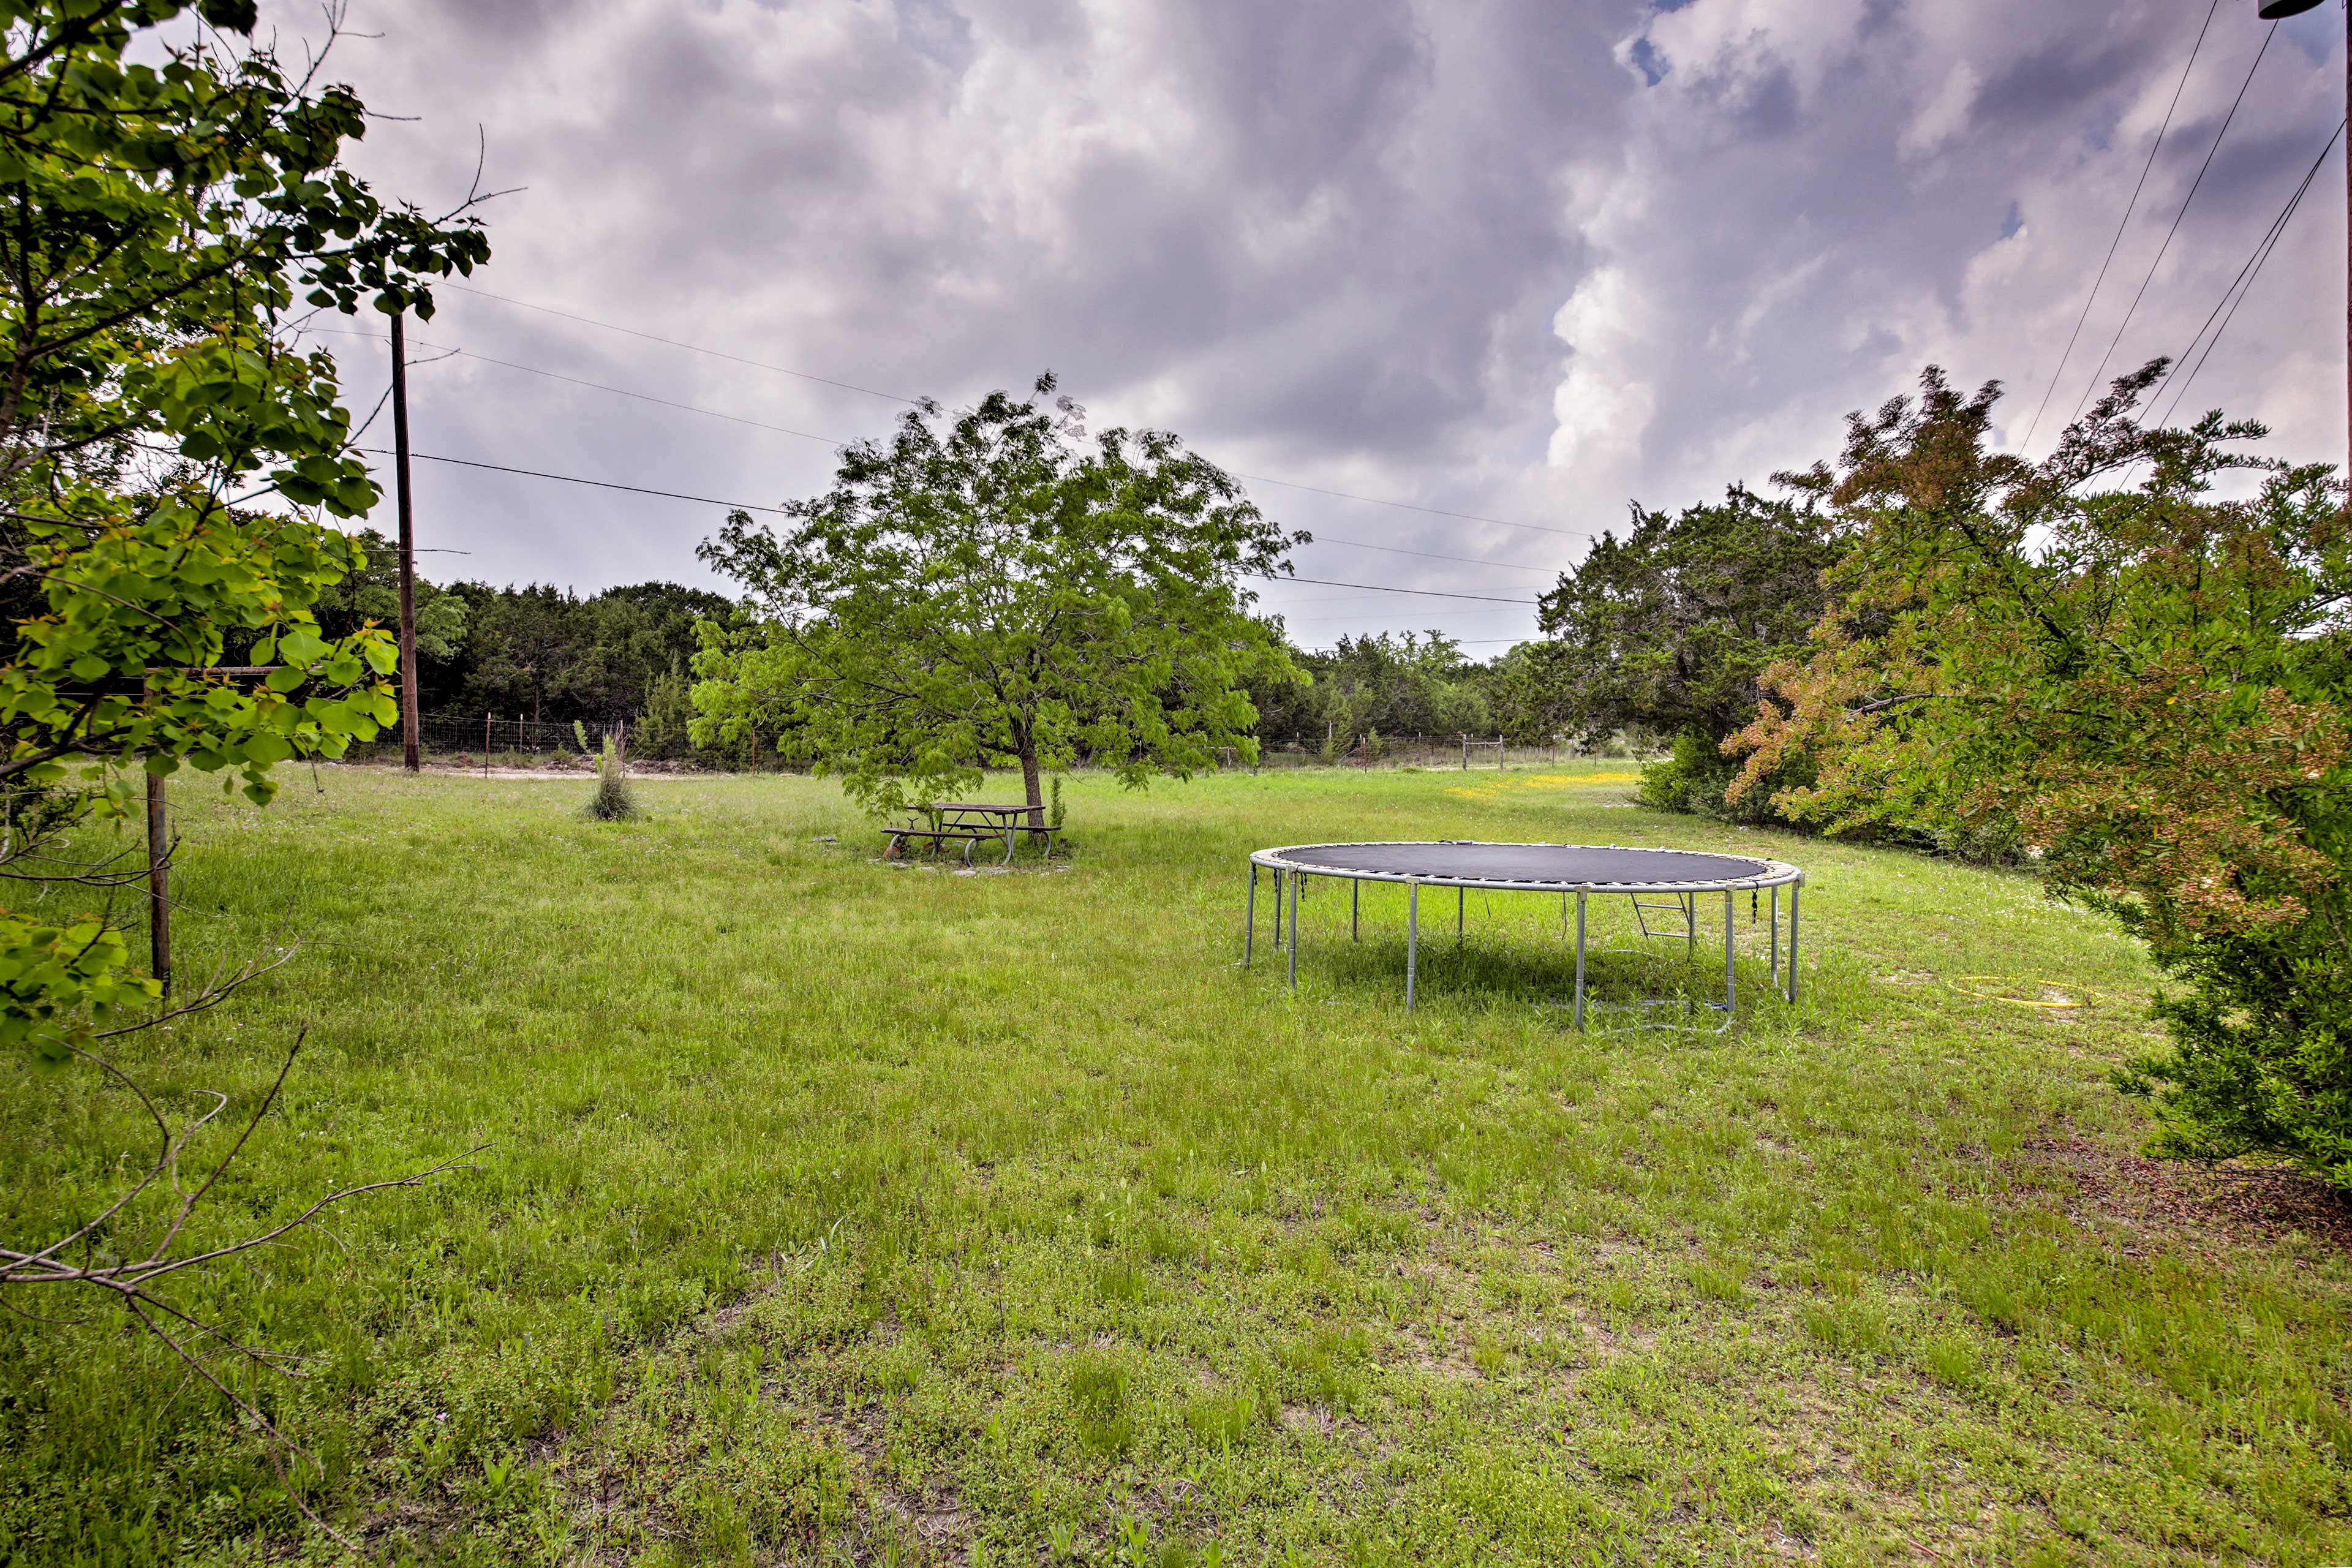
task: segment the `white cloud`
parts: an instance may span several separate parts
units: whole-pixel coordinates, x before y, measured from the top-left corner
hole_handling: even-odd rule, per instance
[[[1937,358],[1965,382],[1993,375],[2038,400],[2173,89],[2194,24],[2152,0],[2084,8],[2033,0],[1688,0],[1688,4],[1311,0],[1276,8],[1238,0],[358,0],[337,73],[383,111],[357,161],[386,193],[436,205],[465,186],[482,125],[493,184],[528,186],[491,210],[495,258],[481,288],[871,388],[964,400],[1052,366],[1097,418],[1163,422],[1233,468],[1584,533],[1616,524],[1628,499],[1678,506],[1834,449],[1847,409],[1876,404]],[[810,493],[829,472],[828,448],[459,359],[417,373],[421,448],[751,501]],[[2186,340],[2340,112],[2339,38],[2323,15],[2289,25],[2121,347],[2116,369]],[[420,525],[474,574],[578,584],[698,575],[690,550],[717,522],[708,510],[428,467]],[[425,339],[831,437],[870,434],[895,416],[892,404],[451,292]],[[2334,305],[2296,279],[2319,276],[2329,226],[2313,202],[2194,390],[2278,423],[2283,450],[2333,455],[2341,437]],[[2061,418],[2107,342],[2260,37],[2252,20],[2224,8],[2054,405]],[[1325,536],[1543,564],[1568,559],[1571,539],[1258,487],[1270,511]],[[1488,594],[1530,590],[1540,578],[1318,543],[1300,564],[1307,574]],[[1525,629],[1504,606],[1364,597],[1362,625]],[[380,347],[349,360],[357,402],[381,390]],[[314,22],[307,2],[274,0],[289,37]]]

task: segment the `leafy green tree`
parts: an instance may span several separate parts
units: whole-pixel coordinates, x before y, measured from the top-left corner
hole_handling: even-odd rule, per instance
[[[216,1002],[268,963],[149,1011],[162,986],[133,970],[130,944],[108,911],[58,913],[64,894],[107,894],[149,869],[79,852],[75,828],[126,812],[132,777],[196,768],[266,804],[275,764],[298,755],[336,755],[393,719],[394,641],[365,622],[331,637],[317,616],[321,600],[362,564],[362,546],[327,521],[364,515],[378,495],[351,437],[331,358],[297,350],[292,308],[432,311],[425,279],[469,268],[488,253],[473,220],[384,208],[337,160],[365,122],[351,91],[288,77],[268,49],[250,47],[252,0],[0,0],[0,565],[14,626],[0,679],[0,878],[33,907],[0,910],[0,1041],[49,1065],[88,1061],[152,1116],[158,1145],[110,1204],[47,1244],[0,1244],[0,1290],[76,1293],[116,1305],[261,1431],[285,1496],[322,1529],[281,1462],[296,1449],[257,1401],[208,1363],[215,1351],[257,1369],[285,1361],[224,1334],[168,1297],[176,1275],[276,1239],[355,1190],[330,1191],[291,1219],[238,1240],[190,1246],[185,1223],[277,1097],[274,1086],[213,1172],[182,1185],[182,1156],[212,1111],[178,1129],[131,1074],[102,1056],[103,1042]],[[173,44],[155,29],[195,18]],[[258,668],[224,668],[230,649]]]
[[[1377,730],[1391,737],[1416,734],[1445,736],[1488,731],[1492,720],[1483,695],[1469,677],[1472,668],[1455,640],[1433,630],[1423,635],[1385,633],[1339,638],[1331,655],[1315,661],[1313,672],[1325,719],[1344,737],[1359,737]]]
[[[352,635],[371,626],[395,626],[399,616],[397,552],[394,543],[372,527],[356,534],[362,563],[321,593],[313,609],[322,635],[334,638]],[[467,601],[419,575],[414,584],[415,646],[421,666],[427,661],[445,666],[458,658],[465,643],[468,619]]]
[[[315,309],[431,310],[422,278],[471,268],[488,249],[471,219],[438,220],[382,205],[337,158],[365,130],[361,103],[348,89],[289,78],[268,50],[236,44],[255,22],[250,0],[23,0],[0,6],[0,556],[21,614],[0,679],[0,789],[49,830],[34,840],[11,837],[4,872],[19,882],[100,873],[55,864],[56,835],[93,814],[121,815],[130,792],[124,768],[228,770],[253,800],[269,798],[271,766],[299,753],[334,755],[391,717],[392,641],[370,626],[325,637],[314,614],[320,597],[362,563],[358,544],[318,518],[361,516],[377,498],[363,461],[353,454],[330,357],[296,352],[287,317],[298,292]],[[0,1037],[68,1055],[125,1002],[127,948],[105,920],[0,913]],[[269,673],[257,681],[219,670],[232,639]],[[193,10],[210,29],[168,46],[152,30]]]
[[[733,604],[721,595],[663,582],[627,585],[584,597],[549,584],[499,588],[478,583],[459,583],[448,591],[467,607],[467,637],[442,675],[436,695],[438,703],[472,715],[486,711],[553,721],[630,719],[645,712],[656,681],[698,649],[698,621],[730,615]]]
[[[1736,484],[1719,503],[1695,505],[1677,514],[1634,506],[1625,539],[1605,532],[1580,563],[1539,598],[1538,622],[1545,638],[1522,649],[1505,689],[1511,731],[1527,739],[1566,731],[1593,744],[1623,731],[1677,737],[1675,754],[1646,773],[1643,794],[1662,808],[1724,813],[1723,790],[1736,770],[1717,748],[1753,716],[1759,672],[1773,659],[1799,652],[1826,600],[1820,576],[1843,550],[1812,507],[1764,499]]]
[[[672,761],[686,758],[693,752],[691,729],[694,714],[689,677],[681,666],[675,662],[667,671],[655,679],[648,687],[645,706],[629,737],[635,753],[649,760]]]
[[[2124,1077],[2126,1088],[2153,1097],[2163,1125],[2158,1151],[2197,1158],[2274,1155],[2341,1186],[2352,1186],[2352,572],[2344,484],[2325,465],[2296,466],[2240,450],[2266,431],[2210,413],[2186,429],[2143,429],[2131,415],[2163,363],[2123,378],[2041,464],[1987,449],[1997,383],[1964,398],[1931,366],[1918,395],[1852,418],[1841,461],[1791,479],[1831,508],[1849,553],[1830,574],[1833,598],[1805,654],[1766,671],[1767,700],[1737,742],[1748,755],[1736,789],[1763,788],[1787,757],[1801,750],[1819,776],[1778,794],[1782,808],[1837,831],[1918,823],[1960,833],[2013,825],[2032,847],[2049,888],[2116,915],[2183,990],[2158,1000],[2172,1046]],[[2215,500],[2215,479],[2234,470],[2257,481],[2246,500]]]
[[[1256,732],[1262,740],[1308,742],[1338,757],[1375,729],[1393,742],[1405,736],[1445,737],[1493,733],[1492,670],[1465,658],[1458,642],[1434,631],[1342,636],[1330,650],[1290,650],[1290,668],[1254,680],[1249,694],[1260,715]]]
[[[1213,766],[1220,745],[1255,756],[1246,680],[1286,663],[1239,579],[1280,571],[1291,539],[1263,518],[1227,475],[1160,431],[1086,433],[1081,410],[1066,398],[1042,405],[1055,385],[1048,374],[1026,401],[998,391],[953,418],[928,400],[902,417],[893,439],[850,447],[829,493],[793,504],[782,535],[738,511],[700,553],[747,589],[764,618],[753,632],[730,637],[716,626],[697,666],[700,734],[791,729],[794,743],[877,813],[975,782],[989,765],[1018,765],[1034,822],[1043,826],[1042,769],[1081,759],[1115,770],[1128,785]]]

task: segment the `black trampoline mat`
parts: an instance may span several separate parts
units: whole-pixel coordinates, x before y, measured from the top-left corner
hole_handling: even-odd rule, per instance
[[[1570,887],[1589,883],[1711,883],[1733,881],[1771,874],[1772,863],[1749,858],[1664,849],[1562,845],[1439,841],[1311,845],[1279,851],[1281,860],[1305,868],[1445,879],[1556,883]]]

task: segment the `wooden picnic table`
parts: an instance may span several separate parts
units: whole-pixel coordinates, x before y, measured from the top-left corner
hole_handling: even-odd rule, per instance
[[[1012,862],[1021,834],[1044,836],[1046,854],[1050,858],[1055,827],[1034,826],[1022,820],[1034,809],[1025,803],[920,803],[908,807],[908,822],[903,826],[887,828],[886,858],[898,856],[909,839],[928,840],[936,849],[953,840],[964,843],[963,858],[968,865],[975,843],[1001,838],[1005,843],[1004,865]]]

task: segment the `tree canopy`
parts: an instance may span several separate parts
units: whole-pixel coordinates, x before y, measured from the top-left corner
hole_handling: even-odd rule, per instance
[[[488,250],[475,221],[384,206],[337,160],[366,123],[350,89],[288,75],[269,50],[249,45],[253,5],[213,0],[193,8],[206,26],[171,45],[153,30],[192,10],[170,0],[46,0],[0,7],[0,559],[20,615],[0,679],[0,783],[12,820],[41,823],[38,835],[9,834],[3,873],[23,883],[88,878],[54,861],[55,834],[90,813],[122,809],[126,768],[225,770],[257,802],[269,798],[271,766],[297,753],[332,754],[391,720],[392,639],[373,626],[322,636],[314,607],[361,559],[359,544],[325,521],[365,513],[378,494],[351,437],[331,357],[295,347],[295,299],[317,310],[430,310],[429,278],[472,268]],[[46,1055],[67,1050],[119,1000],[123,943],[101,917],[0,916],[0,1038],[37,1040]],[[222,669],[232,643],[266,673]]]
[[[1082,413],[1043,375],[1026,400],[999,390],[952,417],[929,400],[908,411],[889,440],[848,447],[828,493],[790,504],[782,532],[736,511],[701,556],[745,587],[763,619],[747,634],[713,629],[698,664],[701,732],[779,732],[877,812],[974,784],[989,765],[1018,765],[1032,809],[1043,810],[1040,770],[1085,758],[1136,787],[1158,772],[1182,773],[1213,765],[1220,746],[1255,754],[1247,681],[1287,664],[1241,580],[1281,571],[1294,537],[1264,518],[1230,477],[1160,430],[1087,432]]]
[[[1761,788],[1800,753],[1816,776],[1777,794],[1782,808],[1837,830],[1918,823],[1966,833],[1988,823],[2017,825],[2054,890],[2115,912],[2187,991],[2158,1005],[2173,1031],[2173,1053],[2141,1063],[2127,1086],[2158,1096],[2169,1152],[2213,1158],[2252,1151],[2284,1156],[2340,1184],[2352,1184],[2352,548],[2342,481],[2325,465],[2294,466],[2243,450],[2267,432],[2210,413],[2187,428],[2143,428],[2131,416],[2163,362],[2122,379],[2040,464],[1988,448],[1997,383],[1965,397],[1931,366],[1918,395],[1852,417],[1841,460],[1788,479],[1829,508],[1848,553],[1831,572],[1832,601],[1804,653],[1765,672],[1766,701],[1736,742],[1748,755],[1735,791]],[[2244,499],[2216,500],[2216,480],[2236,472]]]
[[[1253,686],[1252,697],[1260,712],[1260,739],[1326,743],[1342,752],[1369,735],[1452,737],[1463,733],[1490,735],[1494,721],[1488,691],[1493,671],[1465,658],[1458,641],[1433,629],[1424,633],[1342,635],[1330,650],[1293,651],[1296,673],[1286,669]]]

